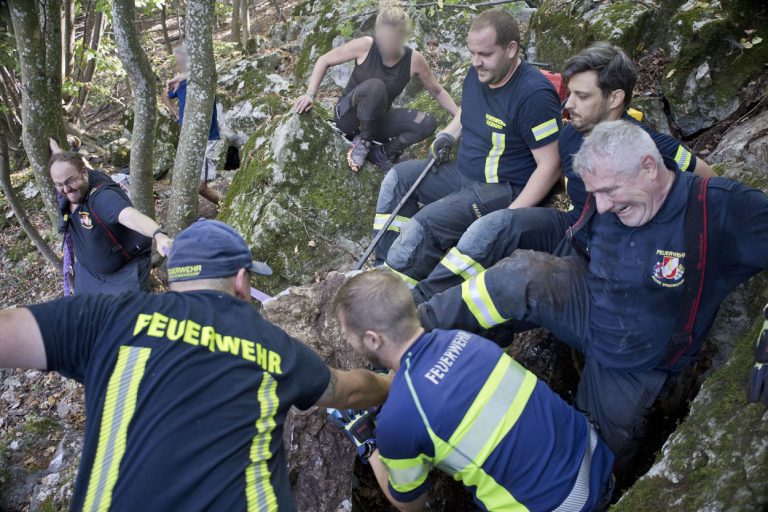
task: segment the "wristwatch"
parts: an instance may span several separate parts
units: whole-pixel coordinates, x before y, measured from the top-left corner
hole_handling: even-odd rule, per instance
[[[164,230],[162,226],[160,226],[152,233],[152,237],[150,237],[154,240],[157,234],[161,233],[167,236],[168,236],[167,232]]]

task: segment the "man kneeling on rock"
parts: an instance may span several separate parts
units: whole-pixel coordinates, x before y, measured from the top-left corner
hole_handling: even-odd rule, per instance
[[[575,401],[576,408],[585,411],[600,427],[601,434],[617,458],[617,472],[629,467],[646,434],[646,418],[658,396],[664,397],[676,387],[676,376],[695,361],[723,299],[738,285],[768,266],[768,197],[763,193],[722,177],[703,179],[693,174],[669,170],[650,135],[642,127],[626,121],[600,122],[584,140],[572,163],[589,194],[583,219],[597,212],[587,225],[588,259],[577,253],[563,258],[546,253],[520,250],[460,285],[438,294],[419,307],[425,329],[463,329],[478,331],[508,322],[542,326],[586,357]]]
[[[372,411],[329,411],[333,420],[345,427],[364,459],[369,461],[386,496],[401,511],[421,510],[426,503],[430,469],[435,466],[454,477],[472,491],[476,502],[483,510],[584,511],[606,509],[611,497],[613,456],[590,422],[492,342],[461,330],[424,332],[417,309],[406,283],[389,270],[375,270],[352,277],[337,293],[333,307],[347,342],[375,365],[391,368],[396,372],[387,401],[379,412],[374,432]]]
[[[365,370],[341,371],[328,368],[317,353],[262,318],[250,303],[250,274],[271,274],[267,265],[252,261],[250,249],[234,229],[218,221],[205,220],[194,223],[176,238],[167,261],[171,292],[162,294],[126,293],[118,297],[79,295],[42,304],[0,312],[0,368],[33,368],[55,371],[86,384],[86,424],[84,446],[71,510],[150,510],[293,511],[283,444],[283,426],[289,408],[307,409],[313,405],[340,407],[372,407],[385,401],[391,379]]]

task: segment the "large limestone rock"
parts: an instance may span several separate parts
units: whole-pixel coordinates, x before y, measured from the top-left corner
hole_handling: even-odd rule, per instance
[[[309,115],[285,114],[259,127],[243,150],[244,160],[229,189],[221,215],[222,220],[234,225],[250,244],[256,257],[266,260],[276,273],[262,282],[263,289],[276,294],[287,286],[308,283],[318,271],[351,268],[369,241],[378,189],[383,174],[367,165],[358,175],[351,172],[346,163],[346,143],[328,121],[330,114],[316,107]]]
[[[709,162],[722,162],[728,160],[742,160],[748,167],[765,172],[768,168],[768,109],[736,125],[727,131],[709,158]]]

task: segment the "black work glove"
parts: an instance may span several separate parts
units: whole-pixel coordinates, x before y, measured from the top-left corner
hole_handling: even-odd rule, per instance
[[[435,160],[435,164],[439,165],[447,161],[450,157],[452,149],[455,144],[456,140],[453,136],[445,132],[439,132],[430,147],[430,156]]]
[[[750,372],[750,376],[748,394],[748,401],[753,403],[758,401],[762,394],[764,403],[768,406],[768,305],[766,305],[763,311],[764,317],[764,323],[761,331],[758,335],[755,344],[755,363]]]
[[[362,461],[367,464],[369,456],[376,450],[375,429],[375,418],[379,409],[360,410],[346,409],[341,410],[328,407],[327,412],[331,421],[345,430],[345,432],[353,443]]]

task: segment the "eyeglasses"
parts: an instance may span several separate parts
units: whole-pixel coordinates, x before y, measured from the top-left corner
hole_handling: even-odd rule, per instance
[[[55,187],[59,189],[66,189],[75,188],[75,186],[81,182],[81,177],[77,176],[71,176],[66,180],[62,183],[54,182]]]

